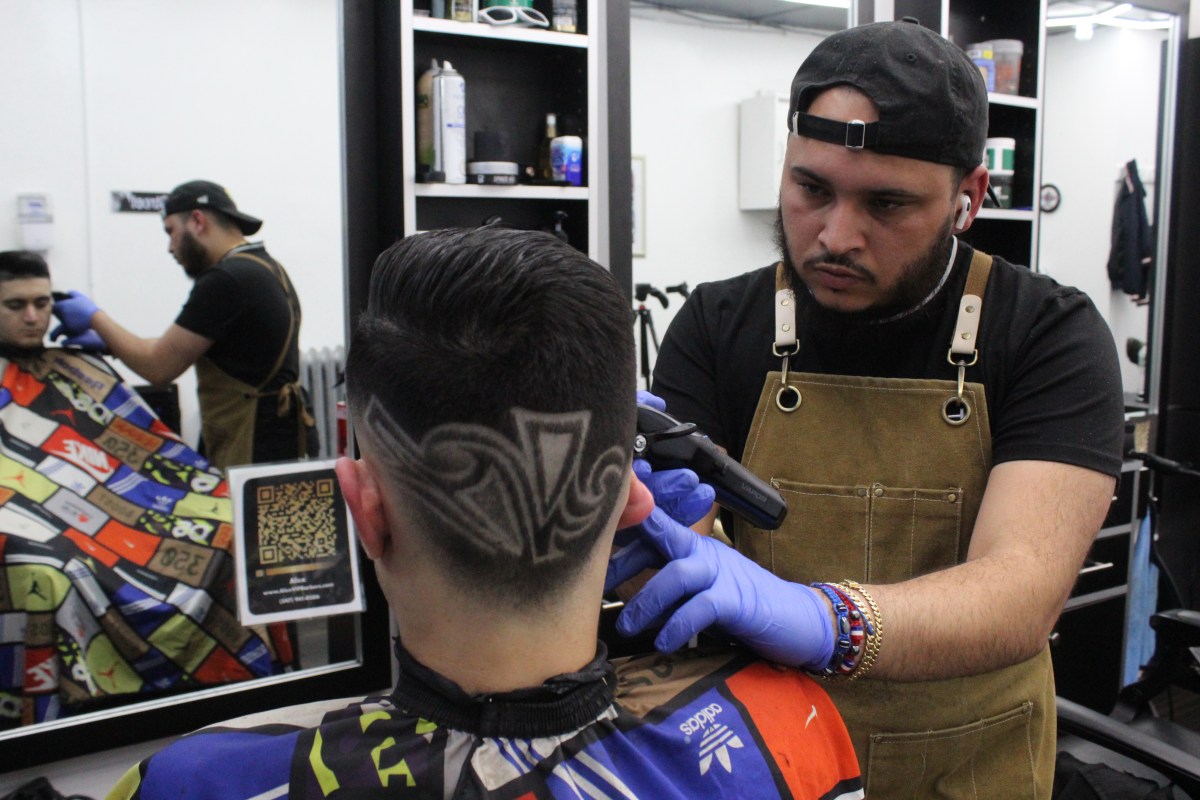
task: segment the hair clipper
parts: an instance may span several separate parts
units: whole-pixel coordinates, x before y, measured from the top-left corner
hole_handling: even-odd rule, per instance
[[[648,460],[654,467],[663,469],[686,468],[696,473],[700,480],[712,486],[719,504],[742,517],[760,529],[775,530],[782,524],[787,512],[786,500],[775,489],[725,453],[692,423],[682,422],[648,405],[638,404],[637,409],[637,432],[634,445],[634,456]]]

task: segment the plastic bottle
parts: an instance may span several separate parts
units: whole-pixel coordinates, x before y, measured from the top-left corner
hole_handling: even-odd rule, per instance
[[[539,147],[538,162],[538,177],[545,180],[553,180],[552,149],[552,141],[557,137],[557,117],[555,113],[547,113],[545,123],[544,135]]]
[[[577,32],[577,5],[576,0],[553,0],[552,8],[551,29],[560,32],[573,33]]]
[[[445,175],[438,175],[436,163],[433,79],[439,70],[437,60],[433,59],[430,66],[418,79],[416,93],[417,117],[417,169],[418,181],[442,181]]]
[[[452,184],[465,184],[467,179],[466,172],[466,151],[465,78],[456,71],[447,59],[433,78],[434,94],[435,145],[439,156],[435,160],[445,174],[445,182]]]
[[[553,138],[551,146],[552,180],[564,182],[574,186],[582,186],[582,140],[579,136],[571,135],[564,135]]]

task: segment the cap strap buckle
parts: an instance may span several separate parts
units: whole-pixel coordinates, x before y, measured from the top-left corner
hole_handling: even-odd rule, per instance
[[[845,132],[845,146],[849,149],[856,150],[860,150],[864,148],[866,143],[866,137],[867,125],[863,120],[855,119],[846,123]]]

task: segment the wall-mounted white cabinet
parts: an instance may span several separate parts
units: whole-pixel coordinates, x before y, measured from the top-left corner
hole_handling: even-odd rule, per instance
[[[738,205],[740,210],[773,210],[777,207],[780,182],[787,142],[787,112],[790,98],[771,92],[761,91],[754,96],[743,100],[739,103],[739,150]]]

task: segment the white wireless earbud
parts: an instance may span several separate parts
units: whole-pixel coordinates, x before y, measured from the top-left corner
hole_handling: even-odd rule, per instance
[[[959,214],[955,222],[955,227],[959,230],[963,230],[969,221],[969,217],[972,205],[969,195],[962,193],[962,201]]]

